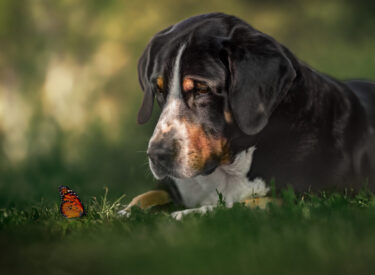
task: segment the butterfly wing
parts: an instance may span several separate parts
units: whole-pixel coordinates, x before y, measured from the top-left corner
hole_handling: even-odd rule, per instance
[[[69,191],[73,191],[72,190],[68,188],[70,187],[65,186],[59,186],[59,190],[60,196],[62,196],[69,192]]]
[[[81,201],[76,193],[68,187],[66,186],[60,186],[59,189],[61,200],[60,210],[61,214],[67,218],[76,218],[85,215],[85,212],[84,207]]]

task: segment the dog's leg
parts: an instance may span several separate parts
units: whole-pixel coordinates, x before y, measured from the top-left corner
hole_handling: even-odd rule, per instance
[[[269,203],[281,206],[282,202],[282,200],[277,198],[267,197],[256,197],[254,198],[250,198],[242,200],[241,203],[244,203],[245,206],[250,208],[252,209],[257,208],[262,209],[266,209]]]
[[[202,215],[207,213],[213,210],[216,206],[217,205],[207,205],[197,208],[187,209],[179,211],[172,212],[171,215],[174,219],[179,220],[180,220],[185,216],[194,213],[198,213]]]
[[[259,208],[260,209],[266,209],[268,204],[271,203],[280,206],[282,203],[281,199],[274,198],[270,197],[257,197],[255,198],[251,198],[242,200],[241,203],[242,203],[247,207],[251,209]],[[177,220],[181,220],[184,216],[194,213],[198,213],[202,215],[203,215],[215,209],[216,205],[206,205],[198,208],[186,209],[187,210],[177,211],[171,213],[171,216]],[[232,204],[227,204],[227,207],[230,208],[233,206],[233,202]]]
[[[171,202],[171,198],[167,191],[161,190],[154,190],[142,194],[137,196],[134,198],[132,200],[126,208],[118,212],[118,214],[128,216],[130,215],[130,211],[133,206],[137,206],[142,209],[146,209],[154,206],[167,204],[167,203]]]

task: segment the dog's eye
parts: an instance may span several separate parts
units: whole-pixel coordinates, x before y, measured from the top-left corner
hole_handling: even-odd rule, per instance
[[[164,92],[165,91],[157,86],[157,89],[156,89],[158,93],[163,94]]]
[[[195,86],[195,90],[200,93],[207,93],[209,92],[209,88],[208,85],[201,83],[197,82]]]
[[[209,92],[209,86],[203,82],[198,81],[188,77],[186,77],[183,81],[182,85],[184,93],[188,94],[192,91],[195,95],[197,93],[204,94]]]

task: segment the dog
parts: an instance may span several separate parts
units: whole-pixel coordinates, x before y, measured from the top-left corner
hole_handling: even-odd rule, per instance
[[[188,18],[156,34],[148,44],[138,63],[139,81],[145,96],[138,114],[138,123],[144,124],[150,119],[155,98],[161,108],[161,114],[149,143],[147,151],[150,168],[155,178],[163,182],[157,189],[135,197],[122,214],[128,213],[133,205],[145,208],[174,201],[189,209],[172,213],[173,217],[179,219],[192,212],[204,213],[214,208],[218,200],[218,193],[222,194],[228,207],[234,203],[243,201],[252,206],[261,206],[269,202],[270,182],[274,179],[276,191],[289,185],[297,192],[352,189],[357,191],[365,184],[373,192],[375,183],[375,82],[355,80],[340,81],[316,71],[297,59],[291,51],[271,37],[257,30],[239,18],[221,13],[211,13]]]

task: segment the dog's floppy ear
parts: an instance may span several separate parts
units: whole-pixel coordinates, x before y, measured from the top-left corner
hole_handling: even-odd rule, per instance
[[[262,130],[267,123],[272,112],[291,86],[296,74],[292,64],[284,52],[283,47],[270,37],[260,32],[253,29],[249,26],[235,27],[228,39],[223,40],[223,46],[228,56],[228,64],[230,73],[229,96],[229,104],[236,123],[243,132],[248,135],[252,135],[257,133]]]
[[[152,114],[154,99],[154,95],[153,86],[151,82],[151,76],[149,71],[150,67],[152,68],[150,59],[151,45],[149,44],[146,48],[138,63],[138,76],[141,87],[144,93],[143,101],[138,113],[137,123],[142,124],[147,122],[150,118]]]
[[[138,112],[138,116],[137,121],[139,124],[143,124],[147,122],[150,118],[152,114],[154,99],[154,95],[151,89],[147,88],[144,91],[144,96],[142,104]]]

